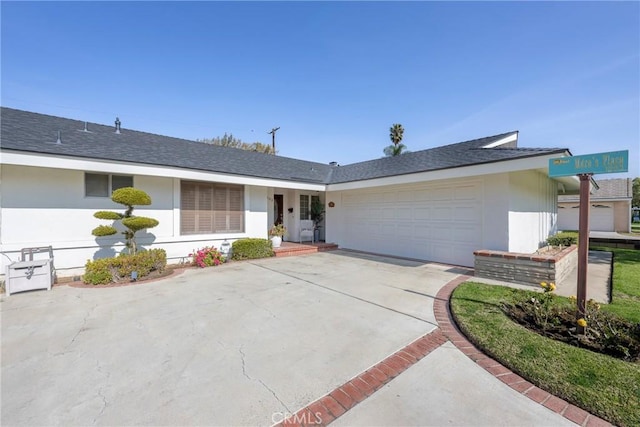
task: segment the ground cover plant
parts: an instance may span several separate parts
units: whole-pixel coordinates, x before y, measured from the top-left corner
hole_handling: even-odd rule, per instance
[[[559,341],[535,332],[509,317],[504,304],[514,304],[514,293],[521,293],[518,302],[531,293],[540,305],[547,304],[544,298],[549,298],[559,305],[570,307],[576,303],[571,299],[547,296],[550,292],[540,292],[515,291],[510,288],[468,282],[459,286],[452,295],[451,306],[456,321],[464,333],[485,352],[537,386],[617,425],[626,426],[640,425],[640,363],[625,360]],[[600,309],[591,301],[588,313],[595,311],[606,318],[608,314],[616,314],[637,328],[640,321],[640,251],[614,248],[602,248],[613,253],[613,299],[611,304],[602,304]],[[549,329],[561,320],[553,320],[551,316],[539,313],[540,320]],[[566,330],[574,328],[576,319],[573,315],[566,319]],[[589,331],[589,321],[585,319]]]

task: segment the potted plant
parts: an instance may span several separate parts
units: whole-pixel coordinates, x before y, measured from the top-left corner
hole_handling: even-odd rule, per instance
[[[269,231],[269,236],[271,237],[272,245],[275,249],[276,248],[280,247],[282,242],[282,237],[288,234],[286,227],[282,224],[274,224]]]
[[[319,228],[320,224],[323,220],[325,211],[324,206],[319,199],[314,199],[311,204],[310,209],[310,215],[311,219],[314,223],[314,241],[319,241]]]

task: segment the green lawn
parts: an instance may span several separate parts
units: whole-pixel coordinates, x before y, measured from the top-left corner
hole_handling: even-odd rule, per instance
[[[595,248],[595,249],[609,251],[613,253],[614,266],[613,275],[613,296],[611,304],[602,306],[604,310],[617,314],[634,322],[640,322],[640,251],[634,250],[611,248]]]
[[[640,223],[632,223],[631,225],[631,229],[633,233],[640,233]]]
[[[500,307],[501,303],[510,299],[516,290],[509,288],[468,282],[459,286],[452,294],[451,305],[454,316],[460,327],[467,336],[487,353],[520,375],[541,388],[615,424],[623,426],[640,426],[640,364],[627,362],[540,336],[515,323],[504,314]],[[603,305],[604,310],[614,312],[636,322],[640,322],[640,251],[617,249],[606,249],[614,252],[614,299],[611,305]]]

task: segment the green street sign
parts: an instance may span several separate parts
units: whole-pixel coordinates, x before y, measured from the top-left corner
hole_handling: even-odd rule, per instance
[[[584,155],[567,157],[555,158],[549,160],[549,177],[555,177],[568,176],[584,174],[598,174],[619,173],[628,172],[628,149],[623,151],[609,152]]]

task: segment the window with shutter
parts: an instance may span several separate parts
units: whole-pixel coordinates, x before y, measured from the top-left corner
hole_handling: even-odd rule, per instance
[[[243,186],[184,181],[181,184],[181,234],[207,234],[244,232],[244,190]]]

